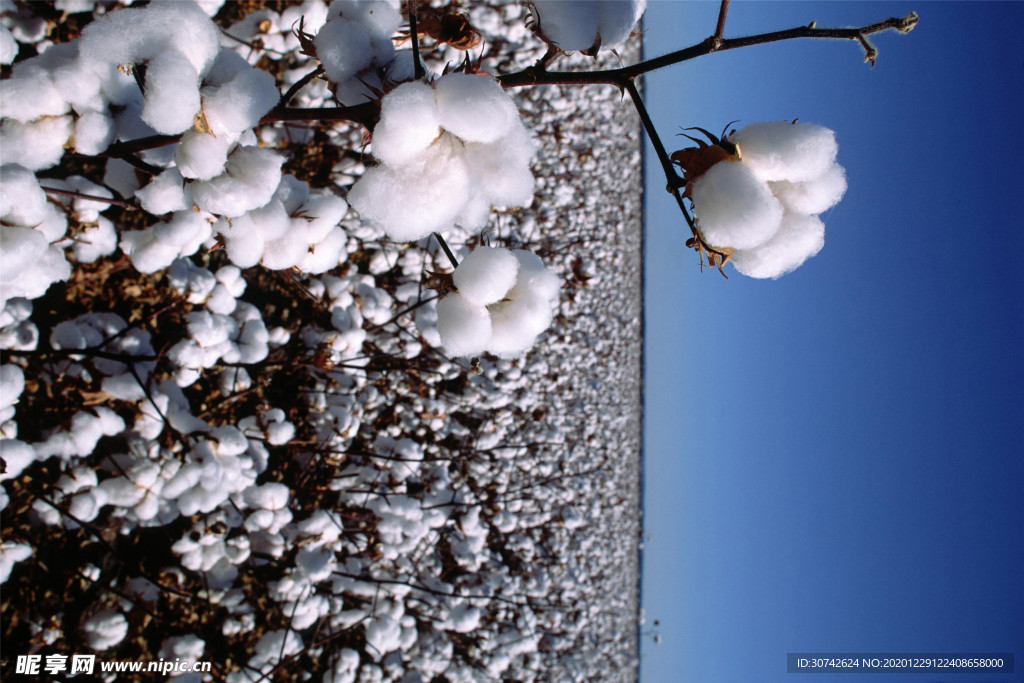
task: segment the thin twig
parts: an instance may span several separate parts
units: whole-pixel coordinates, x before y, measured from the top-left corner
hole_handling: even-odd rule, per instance
[[[433,235],[436,239],[452,265],[453,268],[457,268],[460,264],[450,249],[443,237],[437,232],[433,232]]]
[[[94,201],[103,202],[125,208],[130,208],[135,209],[140,208],[135,205],[118,199],[85,194],[73,191],[41,186],[41,189],[48,193],[63,196]]]
[[[304,76],[292,85],[281,98],[279,102],[279,107],[285,107],[290,100],[304,87],[318,76],[324,73],[322,65]]]
[[[722,40],[727,16],[729,8],[730,0],[721,0],[719,14],[713,39],[720,44]]]
[[[419,0],[407,0],[410,25],[410,35],[412,43],[412,47],[414,64],[414,79],[419,80],[423,79],[425,75],[425,70],[421,61],[418,36],[418,4]]]

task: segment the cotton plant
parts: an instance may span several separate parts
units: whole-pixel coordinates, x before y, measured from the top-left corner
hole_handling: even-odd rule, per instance
[[[687,183],[684,195],[693,201],[697,236],[687,243],[707,256],[710,264],[720,267],[728,261],[742,274],[756,278],[777,278],[795,269],[820,251],[824,244],[824,225],[818,215],[839,203],[847,187],[844,168],[836,162],[838,148],[833,131],[815,124],[779,121],[752,124],[721,138],[706,132],[711,144],[695,138],[698,147],[677,151],[669,158],[683,169]]]

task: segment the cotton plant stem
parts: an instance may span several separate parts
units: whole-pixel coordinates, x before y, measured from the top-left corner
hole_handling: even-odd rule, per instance
[[[425,70],[421,61],[418,37],[418,4],[419,0],[407,0],[410,25],[410,35],[412,43],[412,47],[414,68],[414,79],[418,81],[424,78],[425,74]]]
[[[125,208],[138,209],[139,207],[133,204],[115,198],[103,197],[81,193],[73,191],[41,186],[44,191],[49,194],[100,202]]]
[[[713,39],[719,43],[722,41],[723,37],[726,20],[729,8],[730,0],[721,0],[719,14]]]
[[[499,81],[506,88],[536,85],[587,85],[606,84],[623,86],[625,81],[655,70],[687,61],[712,53],[745,47],[803,38],[858,40],[868,53],[869,61],[878,54],[867,41],[867,36],[888,30],[895,30],[906,34],[915,27],[919,19],[915,11],[904,17],[896,17],[860,28],[818,28],[814,23],[796,28],[744,37],[717,40],[712,36],[698,44],[659,57],[616,69],[594,71],[556,72],[530,67],[521,71],[497,77]]]
[[[443,237],[438,232],[434,232],[433,235],[436,239],[450,262],[452,265],[453,269],[458,267],[459,263],[450,249]]]
[[[323,66],[318,66],[316,69],[302,77],[299,81],[295,82],[281,98],[279,102],[279,107],[285,107],[290,100],[304,87],[318,76],[322,75],[324,72]]]

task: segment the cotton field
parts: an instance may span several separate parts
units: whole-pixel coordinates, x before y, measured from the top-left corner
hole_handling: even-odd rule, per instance
[[[1,3],[0,168],[0,432],[2,535],[3,676],[27,673],[31,659],[68,675],[76,655],[95,655],[97,676],[116,679],[99,665],[113,660],[209,662],[210,671],[175,673],[173,680],[387,681],[632,680],[637,667],[640,395],[640,131],[636,115],[615,87],[501,89],[493,76],[524,68],[545,54],[529,9],[513,2],[473,4],[466,18],[487,47],[476,74],[451,72],[468,54],[428,33],[419,40],[429,82],[416,81],[408,28],[396,3],[310,0],[299,3],[153,2],[143,7],[60,0],[53,6]],[[563,57],[560,65],[611,66],[638,58],[640,45],[619,27],[617,54]],[[270,116],[281,109],[349,111],[345,117]],[[379,125],[370,136],[359,118],[383,96]],[[621,15],[634,22],[643,7],[624,1]]]

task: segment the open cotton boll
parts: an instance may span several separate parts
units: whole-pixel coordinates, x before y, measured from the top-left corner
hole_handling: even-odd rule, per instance
[[[0,64],[11,64],[16,57],[19,49],[17,42],[14,38],[10,31],[6,26],[0,25]]]
[[[795,269],[820,251],[824,244],[824,224],[815,216],[788,213],[783,217],[780,227],[774,236],[766,242],[753,249],[735,251],[730,261],[739,272],[750,277],[759,278],[777,278]]]
[[[13,67],[11,77],[0,81],[0,117],[9,118],[26,123],[44,116],[57,116],[67,113],[70,107],[68,102],[52,81],[50,70],[44,64],[41,56],[17,64]]]
[[[730,135],[729,139],[740,147],[743,160],[763,181],[806,181],[822,175],[835,161],[838,149],[834,132],[824,127],[813,124],[778,121],[754,123]]]
[[[15,281],[26,274],[41,257],[48,247],[48,242],[43,234],[39,231],[29,227],[20,227],[0,225],[0,248],[3,254],[3,267],[0,271],[0,283],[8,284]]]
[[[345,81],[370,66],[374,53],[371,47],[371,38],[365,27],[360,23],[343,18],[339,18],[328,21],[315,36],[314,41],[317,57],[320,61],[327,77],[333,84]]]
[[[0,220],[6,225],[14,225],[26,227],[32,227],[43,220],[45,209],[49,204],[45,193],[40,186],[34,173],[14,163],[0,166]]]
[[[120,643],[128,633],[128,623],[123,614],[114,610],[104,610],[94,615],[82,624],[82,629],[89,647],[98,651],[104,651]]]
[[[375,157],[392,166],[400,166],[410,161],[429,147],[441,132],[434,89],[422,82],[403,83],[381,100],[381,116],[372,136],[372,151]]]
[[[0,124],[0,147],[3,151],[3,163],[8,164],[17,164],[27,169],[35,171],[53,167],[59,163],[64,153],[64,146],[73,133],[73,118],[69,115],[53,117],[45,117],[25,124],[12,119],[4,119]]]
[[[486,349],[491,337],[491,317],[486,307],[472,302],[458,293],[452,293],[437,303],[437,327],[441,343],[448,352],[455,356],[467,356],[480,354]]]
[[[509,250],[501,248],[479,247],[468,255],[455,270],[452,276],[455,287],[464,298],[472,303],[483,306],[495,303],[503,299],[516,282],[516,278],[519,267],[519,261]]]
[[[364,218],[380,227],[393,239],[399,241],[414,241],[427,236],[432,232],[447,228],[463,208],[471,184],[463,159],[453,147],[460,144],[443,136],[417,159],[415,163],[397,169],[384,165],[369,169],[352,187],[348,196],[349,203]]]
[[[523,125],[518,122],[506,135],[490,144],[466,143],[464,150],[464,156],[470,176],[474,178],[478,196],[487,203],[488,213],[491,204],[511,206],[527,206],[532,202],[535,180],[529,164],[538,146]]]
[[[717,248],[749,249],[762,243],[772,236],[778,228],[783,212],[782,207],[765,182],[761,181],[744,162],[726,161],[715,164],[690,185],[698,227],[706,243]]]
[[[519,270],[515,286],[509,292],[510,298],[515,298],[521,293],[532,292],[542,298],[553,301],[557,298],[562,286],[562,281],[544,265],[543,261],[533,252],[522,250],[516,250],[512,252],[519,262]]]
[[[87,112],[75,120],[73,137],[75,151],[85,155],[97,155],[106,150],[114,140],[114,119],[104,112]]]
[[[847,182],[844,168],[837,164],[832,164],[823,174],[810,180],[799,182],[782,181],[769,183],[773,193],[787,210],[808,215],[821,213],[835,206],[842,198],[847,188]]]
[[[438,116],[441,126],[464,141],[486,143],[492,142],[504,136],[519,120],[519,115],[514,103],[492,76],[459,73],[445,75],[435,83]]]
[[[174,160],[179,172],[182,177],[199,180],[209,180],[223,173],[227,159],[230,142],[227,136],[215,137],[209,134],[191,130],[185,132],[175,151]]]
[[[157,132],[163,134],[176,134],[184,132],[192,127],[195,115],[200,109],[199,77],[194,66],[184,54],[169,50],[156,56],[148,62],[145,74],[145,101],[141,115],[142,120],[148,124]]]
[[[141,9],[131,8],[111,12],[97,19],[83,29],[80,46],[80,54],[89,63],[131,64],[148,61],[167,51],[175,51],[184,55],[200,77],[206,73],[220,49],[220,30],[199,6],[192,2],[154,2]]]
[[[546,329],[551,323],[553,316],[550,300],[532,291],[526,291],[516,298],[501,302],[490,307],[492,326],[492,336],[488,345],[488,350],[497,355],[505,357],[519,355],[533,346],[538,335]]]
[[[134,193],[145,211],[154,215],[159,215],[175,211],[181,211],[190,207],[191,201],[186,189],[184,179],[177,168],[172,167],[164,171],[157,176],[147,185]]]
[[[225,133],[238,133],[256,126],[262,117],[277,105],[280,96],[273,77],[267,72],[253,68],[246,60],[233,51],[222,50],[213,64],[202,91],[203,112],[212,131],[218,135]]]
[[[347,235],[339,228],[333,228],[320,241],[310,245],[305,256],[298,265],[300,271],[312,274],[319,274],[335,268],[347,254]]]
[[[529,4],[536,23],[535,31],[547,41],[567,52],[581,51],[588,52],[597,48],[615,48],[629,38],[631,31],[646,9],[646,0],[603,0],[599,3],[588,0],[532,0]]]
[[[6,471],[0,474],[0,481],[16,478],[31,464],[36,460],[36,452],[30,445],[15,439],[2,439],[0,443],[0,456],[6,464]]]
[[[111,255],[117,248],[118,236],[113,224],[110,220],[100,215],[96,221],[96,225],[86,228],[74,238],[72,250],[75,260],[81,263],[92,263],[101,257]]]
[[[229,156],[223,173],[207,181],[194,182],[189,186],[193,199],[200,208],[208,212],[234,218],[267,204],[273,196],[282,176],[280,170],[285,157],[268,150],[253,146],[238,146]]]
[[[32,554],[33,550],[30,545],[8,541],[4,541],[0,543],[0,584],[5,583],[9,578],[15,564],[23,561],[29,558]]]

